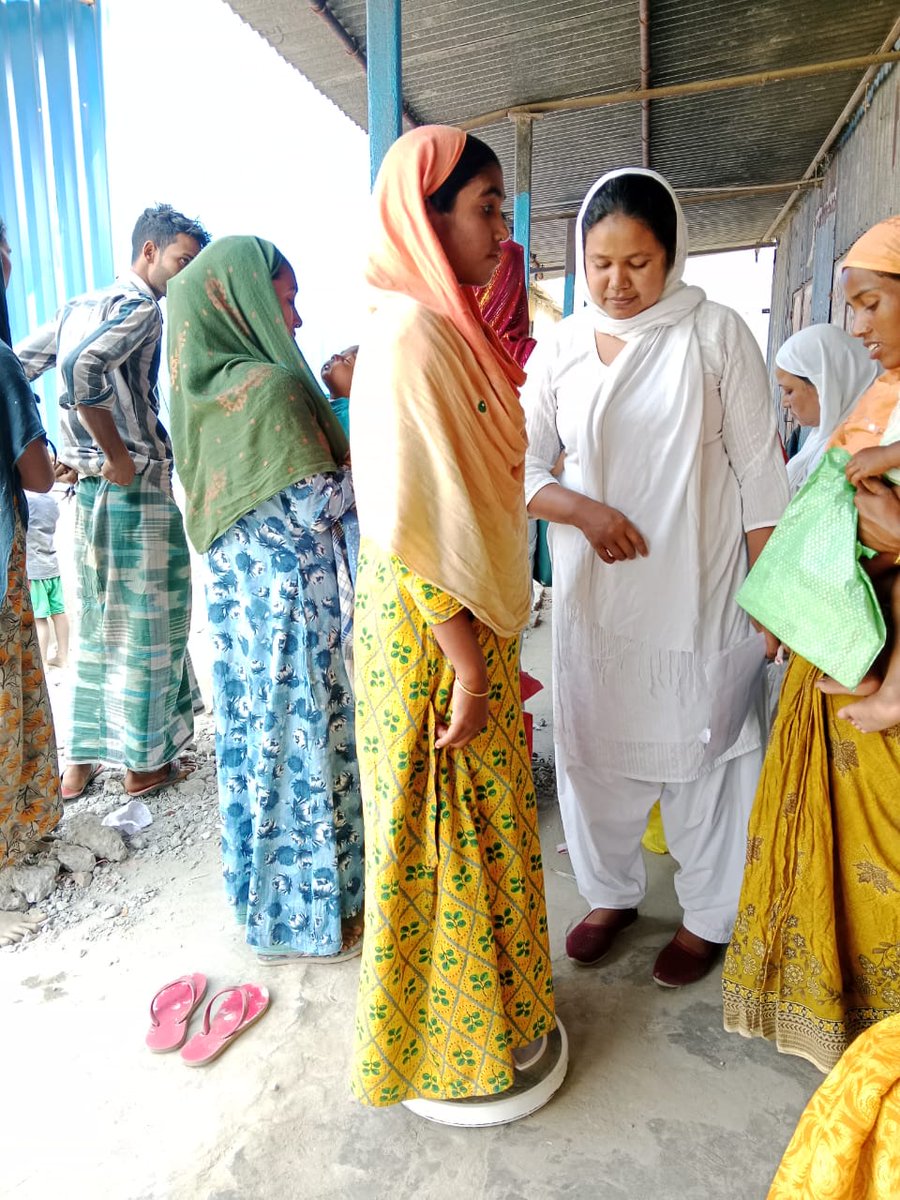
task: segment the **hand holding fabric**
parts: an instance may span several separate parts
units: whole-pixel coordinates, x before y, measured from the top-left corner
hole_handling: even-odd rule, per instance
[[[900,501],[895,490],[878,478],[860,479],[854,501],[859,515],[859,537],[864,544],[874,550],[896,555],[900,554]]]
[[[112,484],[124,487],[130,485],[136,476],[134,460],[126,451],[113,457],[106,456],[101,468],[101,475]]]
[[[486,728],[489,718],[488,696],[473,696],[461,686],[458,680],[454,683],[449,725],[439,720],[436,727],[435,749],[462,749],[472,741]]]
[[[646,557],[649,551],[644,538],[634,525],[618,510],[602,503],[586,499],[577,525],[603,562],[609,563],[634,559],[639,556]]]

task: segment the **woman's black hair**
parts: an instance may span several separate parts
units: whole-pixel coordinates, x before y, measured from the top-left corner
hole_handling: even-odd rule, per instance
[[[441,213],[448,213],[452,211],[459,191],[472,179],[487,167],[500,165],[496,154],[487,144],[468,133],[459,159],[448,177],[427,199],[433,209]]]
[[[274,262],[270,272],[270,277],[274,280],[278,275],[287,262],[285,256],[277,247],[273,247],[275,252]]]
[[[677,245],[677,215],[675,206],[667,189],[653,177],[640,174],[626,174],[614,177],[602,186],[593,197],[585,214],[582,227],[583,246],[588,232],[605,217],[615,214],[621,214],[641,222],[650,230],[665,250],[668,270],[674,265]]]

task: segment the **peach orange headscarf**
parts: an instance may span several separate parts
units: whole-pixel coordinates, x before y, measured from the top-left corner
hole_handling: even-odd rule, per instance
[[[525,422],[517,391],[525,376],[482,319],[473,289],[459,284],[427,215],[426,200],[449,176],[464,150],[465,133],[449,127],[425,126],[404,135],[387,151],[374,188],[375,228],[365,276],[373,290],[371,326],[361,339],[353,383],[352,458],[361,534],[402,559],[413,572],[452,595],[501,636],[514,636],[528,623],[530,596],[524,492]]]
[[[874,225],[855,242],[846,256],[843,266],[893,274],[900,274],[900,215],[894,215]]]
[[[900,401],[900,371],[896,369],[885,372],[874,381],[845,421],[835,432],[828,446],[841,446],[852,454],[869,447],[879,445],[895,407]],[[873,226],[854,243],[844,260],[844,267],[900,275],[900,214],[886,219]]]

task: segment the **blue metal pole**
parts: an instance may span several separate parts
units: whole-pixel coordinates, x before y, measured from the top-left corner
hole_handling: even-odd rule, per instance
[[[532,134],[533,119],[528,116],[517,116],[513,118],[515,126],[515,188],[513,208],[513,238],[523,247],[524,255],[526,289],[530,294],[530,272],[531,256],[530,249],[531,215]]]
[[[575,262],[576,258],[575,250],[576,226],[576,221],[572,219],[567,223],[566,242],[565,273],[563,303],[563,318],[571,315],[574,311]]]
[[[366,0],[367,38],[368,120],[371,180],[373,184],[382,161],[389,148],[402,132],[401,0]]]

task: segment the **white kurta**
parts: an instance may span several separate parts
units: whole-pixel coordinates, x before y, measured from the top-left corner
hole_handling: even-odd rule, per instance
[[[752,632],[746,615],[733,601],[748,568],[744,532],[776,524],[788,500],[788,486],[764,364],[747,326],[732,310],[705,300],[682,322],[629,342],[610,367],[603,364],[597,353],[592,315],[586,310],[562,321],[532,354],[522,397],[528,419],[529,451],[526,463],[526,501],[555,479],[550,473],[562,450],[566,455],[560,484],[623,511],[649,543],[649,557],[605,565],[578,528],[553,523],[550,533],[554,596],[553,651],[555,737],[565,759],[638,780],[674,783],[696,779],[710,764],[703,762],[713,703],[705,667],[715,655],[738,646]],[[667,383],[664,371],[646,372],[647,361],[700,355],[703,395]],[[759,713],[753,709],[737,741],[717,761],[722,763],[761,745]],[[647,338],[657,339],[659,354],[646,355]]]

